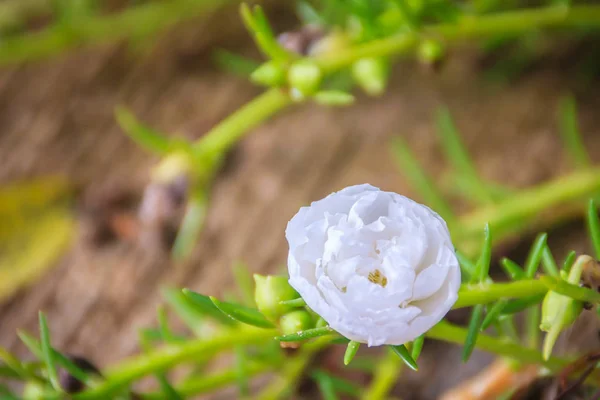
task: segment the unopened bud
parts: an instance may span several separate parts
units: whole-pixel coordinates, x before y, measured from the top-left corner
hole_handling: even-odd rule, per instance
[[[22,392],[23,400],[44,400],[45,396],[44,387],[40,383],[34,382],[27,382],[24,387]]]
[[[547,332],[545,339],[544,338],[543,353],[544,359],[548,359],[551,355],[552,349],[562,330],[571,326],[582,312],[583,302],[571,298],[549,290],[545,297],[542,306],[542,316],[540,329]],[[577,258],[575,263],[569,272],[568,276],[561,270],[561,278],[571,284],[579,284],[583,270],[587,266],[594,261],[589,256],[584,255]]]
[[[379,58],[365,58],[355,62],[352,67],[352,75],[357,84],[368,94],[372,96],[377,96],[382,94],[386,88],[389,69],[387,62],[383,59]]]
[[[346,106],[352,104],[355,100],[353,95],[342,91],[332,90],[326,91],[321,91],[315,94],[314,101],[319,104],[327,106]]]
[[[422,42],[419,47],[418,52],[418,56],[420,61],[426,64],[430,65],[435,64],[440,61],[444,54],[444,50],[441,44],[437,41],[431,40],[429,39]]]
[[[289,285],[287,277],[281,276],[265,276],[254,274],[255,284],[255,301],[259,310],[268,318],[275,321],[282,315],[293,310],[291,306],[280,304],[283,301],[299,298],[299,294]]]
[[[296,310],[288,313],[284,315],[280,318],[280,329],[282,334],[284,335],[296,333],[305,330],[310,329],[314,327],[314,322],[312,317],[308,311],[304,310]]]
[[[189,174],[192,169],[193,163],[190,156],[186,153],[182,152],[175,152],[165,157],[155,168],[152,173],[153,181],[159,183],[170,183],[181,177]]]
[[[350,41],[347,35],[343,32],[338,31],[334,31],[314,42],[308,49],[308,54],[312,56],[317,56],[315,55],[334,53],[349,47]]]
[[[299,61],[291,66],[288,72],[288,78],[289,84],[292,88],[292,92],[298,99],[307,97],[315,93],[319,88],[322,78],[322,73],[319,67],[314,63],[304,60],[306,61]]]
[[[285,72],[281,65],[273,61],[269,61],[259,66],[256,70],[255,69],[252,73],[250,77],[252,82],[265,86],[271,87],[280,86],[285,83]]]

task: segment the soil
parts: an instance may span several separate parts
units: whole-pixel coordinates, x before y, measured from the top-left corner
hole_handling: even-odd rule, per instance
[[[569,164],[560,142],[556,117],[559,98],[572,91],[578,98],[581,130],[593,160],[600,161],[599,81],[582,84],[565,71],[564,62],[543,62],[509,85],[486,81],[471,51],[453,53],[437,73],[407,60],[396,68],[387,94],[377,99],[358,95],[357,105],[344,109],[329,109],[312,105],[295,106],[254,130],[234,148],[214,184],[205,228],[190,260],[175,265],[166,254],[119,240],[101,244],[89,241],[90,219],[81,217],[81,232],[70,250],[44,278],[0,306],[0,345],[24,354],[15,334],[17,328],[37,330],[37,310],[46,311],[56,347],[73,354],[84,355],[102,367],[137,351],[137,329],[154,324],[162,286],[186,287],[217,296],[232,287],[231,263],[241,259],[254,272],[274,272],[284,267],[287,248],[283,233],[287,222],[299,207],[347,185],[367,183],[418,198],[390,157],[388,141],[395,135],[403,135],[428,172],[441,182],[447,169],[434,134],[434,111],[441,105],[448,106],[483,177],[515,187],[525,187],[569,171]],[[77,212],[84,216],[96,199],[117,191],[139,200],[156,157],[135,146],[119,129],[112,114],[116,105],[125,105],[156,129],[197,138],[261,90],[213,66],[211,54],[216,47],[255,55],[252,44],[231,9],[225,26],[217,25],[218,17],[186,24],[152,41],[153,47],[132,52],[122,45],[79,50],[47,60],[0,70],[0,183],[49,174],[63,174],[79,188]],[[476,372],[491,358],[478,352],[468,364],[460,367],[458,347],[427,343],[421,373],[407,373],[397,392],[404,399],[434,399],[443,391]],[[583,229],[576,224],[551,234],[556,246],[585,248]],[[280,19],[285,26],[290,19],[285,12]]]

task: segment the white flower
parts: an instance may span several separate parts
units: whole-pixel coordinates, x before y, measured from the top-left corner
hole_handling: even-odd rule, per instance
[[[372,346],[405,344],[423,334],[441,320],[456,301],[461,279],[459,266],[446,224],[443,219],[430,209],[396,193],[382,191],[370,185],[358,185],[344,189],[301,209],[288,223],[286,234],[290,249],[288,258],[289,282],[300,294],[310,308],[323,318],[333,329],[349,339]]]

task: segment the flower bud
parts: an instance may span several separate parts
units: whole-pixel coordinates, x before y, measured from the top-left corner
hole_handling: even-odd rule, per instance
[[[314,42],[308,49],[308,54],[312,56],[323,54],[334,53],[349,47],[350,43],[348,36],[344,32],[334,31]]]
[[[314,322],[312,317],[308,311],[304,310],[296,310],[288,313],[282,316],[280,320],[280,329],[282,334],[284,335],[296,333],[305,330],[310,329],[314,327]]]
[[[192,169],[193,163],[189,155],[183,152],[174,152],[165,157],[155,168],[152,173],[153,182],[162,183],[170,183],[182,176],[188,175]]]
[[[302,99],[315,93],[319,88],[322,77],[322,73],[319,67],[315,64],[309,61],[300,61],[291,66],[288,72],[288,79],[289,83],[292,88],[292,92],[298,99]]]
[[[388,66],[386,60],[379,58],[364,58],[354,63],[352,67],[352,75],[357,84],[368,94],[372,96],[376,96],[381,95],[384,91],[387,83],[388,73]]]
[[[321,91],[315,94],[314,101],[319,104],[327,106],[346,106],[352,104],[354,101],[354,95],[342,91],[334,90],[328,90],[326,91]]]
[[[36,382],[27,382],[24,387],[22,395],[24,400],[44,400],[45,396],[44,389],[42,385]]]
[[[551,355],[552,349],[562,330],[573,324],[582,311],[583,306],[583,302],[575,300],[571,298],[549,290],[545,297],[542,306],[542,316],[540,329],[547,332],[544,342],[543,349],[543,355],[544,359],[548,359]],[[565,272],[561,270],[561,278],[571,284],[575,284],[579,283],[583,269],[592,259],[588,256],[579,256],[567,277]]]
[[[582,303],[571,298],[552,291],[549,291],[546,295],[542,304],[542,316],[540,326],[541,331],[549,332],[556,323],[560,326],[561,330],[571,325],[577,318],[581,312],[582,308]],[[564,308],[564,312],[560,311]]]
[[[441,44],[437,41],[431,40],[429,39],[422,42],[418,50],[418,54],[419,60],[425,64],[431,65],[436,63],[441,60],[444,53],[444,50]]]
[[[69,394],[77,393],[83,390],[85,386],[83,382],[71,375],[68,371],[64,369],[59,369],[59,379],[61,387]],[[90,362],[87,359],[80,357],[73,356],[68,358],[82,371],[89,374],[100,375],[100,371]]]
[[[255,284],[255,301],[260,312],[264,314],[268,318],[272,320],[276,320],[282,315],[293,310],[293,307],[280,304],[281,301],[292,300],[298,298],[299,294],[290,286],[286,277],[282,276],[263,276],[258,274],[254,274]]]
[[[277,63],[273,61],[269,61],[257,67],[257,69],[253,71],[250,77],[253,82],[260,85],[272,87],[277,86],[282,86],[285,82],[285,72],[283,68]]]

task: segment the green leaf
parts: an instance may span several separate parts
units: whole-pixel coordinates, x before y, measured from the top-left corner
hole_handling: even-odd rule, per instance
[[[218,321],[227,325],[232,325],[234,322],[227,316],[216,307],[209,297],[195,292],[188,289],[183,289],[182,292],[192,303],[196,308],[199,313],[206,315]]]
[[[44,356],[40,345],[36,339],[31,335],[24,331],[18,331],[17,334],[20,339],[33,355],[39,359],[42,360]]]
[[[547,238],[547,233],[540,233],[536,238],[530,250],[525,266],[525,273],[527,278],[533,278],[536,273],[542,257],[543,252],[546,246]]]
[[[425,336],[426,335],[422,335],[418,337],[413,341],[411,352],[411,355],[414,360],[418,359],[421,353],[424,344]]]
[[[5,367],[12,372],[13,377],[19,377],[25,379],[29,378],[31,375],[23,365],[19,359],[4,348],[0,347],[0,358],[4,363],[6,365],[0,365],[0,366]]]
[[[213,59],[219,68],[232,74],[243,78],[247,78],[261,65],[256,61],[254,61],[223,49],[218,49],[213,54]]]
[[[15,396],[6,385],[0,384],[0,398],[3,400],[20,400],[19,397]]]
[[[584,168],[590,166],[591,163],[580,133],[577,120],[577,113],[575,100],[571,97],[565,97],[560,104],[560,134],[570,158],[573,164],[578,168]]]
[[[508,300],[503,299],[498,301],[493,305],[489,308],[480,328],[480,332],[486,330],[497,318],[502,312],[508,303]]]
[[[296,1],[296,12],[304,25],[309,25],[313,24],[324,25],[324,21],[319,14],[309,2],[305,1]]]
[[[178,289],[164,288],[161,291],[162,295],[171,308],[193,333],[199,335],[203,320],[206,314],[202,312],[199,312],[197,306],[192,303],[192,300]],[[213,306],[208,298],[209,303]],[[230,323],[230,319],[226,320]]]
[[[461,271],[465,277],[462,281],[469,281],[475,275],[476,265],[469,258],[460,251],[456,250],[455,252],[461,268]]]
[[[251,307],[255,307],[254,292],[254,287],[252,275],[249,271],[248,267],[244,264],[240,262],[236,262],[233,266],[233,274],[237,285],[242,295],[244,305]]]
[[[174,243],[172,252],[175,259],[180,260],[184,259],[190,255],[196,243],[205,219],[208,197],[203,187],[196,190],[189,200],[186,209],[184,217]]]
[[[594,200],[591,198],[588,204],[587,219],[587,225],[594,251],[594,255],[596,259],[600,259],[600,223],[597,211]]]
[[[554,258],[547,243],[543,250],[542,255],[542,266],[546,274],[555,277],[560,277],[558,267]]]
[[[468,327],[468,331],[466,340],[463,348],[462,359],[463,362],[467,362],[471,355],[477,341],[477,338],[481,329],[482,320],[484,305],[482,304],[478,304],[474,306]]]
[[[275,326],[261,313],[255,309],[232,303],[222,302],[213,297],[209,297],[216,307],[222,312],[235,320],[246,324],[264,328],[274,328]]]
[[[39,312],[40,335],[43,360],[45,364],[49,380],[54,389],[62,393],[62,388],[59,381],[57,368],[55,362],[53,350],[50,343],[50,335],[45,315],[41,312]]]
[[[522,311],[528,308],[538,304],[542,302],[546,294],[542,293],[537,295],[529,297],[518,299],[513,300],[508,302],[501,312],[500,318],[502,318]]]
[[[519,280],[525,278],[525,271],[517,264],[513,261],[507,258],[503,258],[500,263],[506,274],[513,280]]]
[[[265,56],[273,60],[285,62],[293,58],[293,55],[280,46],[275,37],[262,8],[257,5],[253,7],[252,11],[247,4],[242,3],[240,9],[242,18],[247,28],[253,37],[259,49]]]
[[[318,337],[328,335],[334,334],[336,332],[328,326],[324,326],[326,327],[322,327],[311,329],[305,330],[297,333],[280,336],[275,338],[276,340],[284,342],[292,342],[301,341]]]
[[[450,221],[455,218],[454,214],[449,205],[418,163],[411,151],[402,137],[396,135],[391,143],[392,154],[401,171],[407,178],[412,186],[419,194],[423,199],[424,203],[428,205],[444,218],[445,220]]]
[[[412,357],[405,345],[398,345],[396,346],[389,346],[395,354],[397,354],[403,361],[408,367],[415,371],[419,370],[418,369],[418,365]]]
[[[571,284],[562,279],[558,279],[548,276],[541,276],[539,280],[549,288],[547,289],[579,301],[588,302],[595,304],[600,303],[600,295],[597,291]]]
[[[320,391],[324,400],[337,400],[338,398],[335,391],[332,380],[331,380],[329,375],[324,373],[320,371],[315,371],[312,375],[313,379],[316,381]]]
[[[347,345],[351,342],[350,339],[344,337],[341,337],[331,340],[331,344],[334,344]]]
[[[162,155],[167,154],[172,148],[170,139],[163,135],[142,124],[130,111],[123,107],[117,107],[116,112],[116,117],[117,121],[125,133],[136,143],[150,152]]]
[[[576,251],[572,250],[566,256],[561,269],[563,271],[567,274],[571,271],[570,270],[574,263],[577,256],[577,255]]]
[[[160,386],[162,392],[166,400],[182,400],[184,399],[168,381],[166,377],[160,373],[155,374]]]
[[[159,329],[162,340],[167,343],[175,342],[185,340],[184,338],[178,336],[171,332],[168,322],[168,317],[167,312],[164,306],[159,306],[157,312],[157,317],[159,325]]]
[[[53,348],[53,352],[56,363],[62,367],[71,375],[80,381],[87,385],[90,381],[90,374],[84,371],[67,357]]]
[[[291,307],[298,307],[298,308],[306,306],[306,302],[302,298],[298,298],[296,299],[280,301],[279,304]]]
[[[470,185],[472,196],[479,202],[485,204],[492,203],[494,199],[489,192],[485,184],[478,175],[477,170],[461,140],[458,132],[452,120],[450,113],[446,108],[441,108],[436,115],[437,128],[437,132],[442,144],[443,149],[450,162],[459,174],[468,179],[467,181]]]
[[[344,357],[344,365],[349,365],[354,358],[357,352],[360,347],[360,342],[350,341],[347,346]]]
[[[249,394],[249,379],[247,371],[247,357],[243,347],[238,344],[235,348],[235,365],[236,379],[240,398],[246,398]]]
[[[472,276],[472,281],[479,282],[485,281],[488,277],[491,259],[492,240],[492,236],[489,224],[486,224],[484,230],[484,238],[482,247],[481,254],[477,263],[476,267],[476,271],[473,277]]]
[[[351,396],[358,397],[361,392],[361,388],[352,382],[345,379],[329,375],[332,385],[335,391],[346,394]]]
[[[12,368],[6,365],[2,364],[0,364],[0,378],[15,379],[23,379],[23,377]],[[0,394],[2,394],[1,388],[0,390]]]

